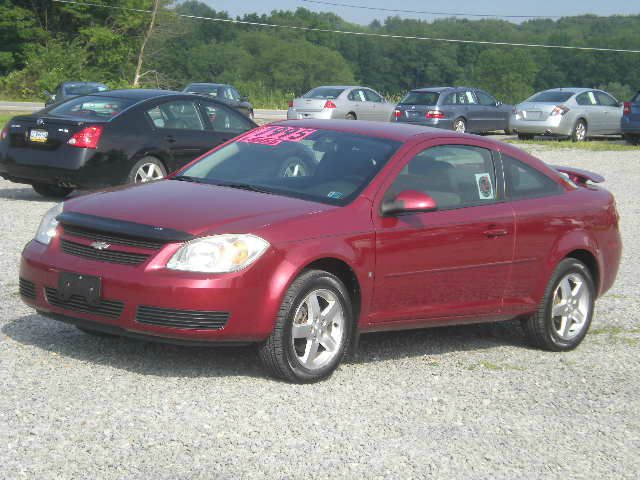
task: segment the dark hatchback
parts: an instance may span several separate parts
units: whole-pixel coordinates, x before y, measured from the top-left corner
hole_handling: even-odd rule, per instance
[[[623,135],[627,142],[633,145],[640,145],[640,91],[630,101],[624,103],[623,115],[621,121],[621,128]]]
[[[201,95],[218,100],[228,105],[249,117],[253,119],[254,115],[253,107],[246,96],[241,96],[235,87],[227,84],[207,83],[194,83],[187,85],[183,91],[187,93],[191,93]]]
[[[258,125],[228,106],[215,100],[178,92],[134,89],[113,91],[73,98],[30,115],[18,116],[11,119],[0,133],[0,176],[13,182],[31,184],[38,193],[48,196],[65,197],[74,189],[83,188],[91,189],[127,183],[140,183],[161,178],[184,165],[210,149]]]
[[[501,103],[485,91],[477,88],[463,87],[434,87],[412,90],[398,103],[391,117],[391,122],[419,124],[427,126],[453,130],[462,133],[480,133],[499,130],[509,133],[509,118],[514,106]]]

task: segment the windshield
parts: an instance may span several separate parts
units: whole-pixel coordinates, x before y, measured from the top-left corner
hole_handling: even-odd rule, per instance
[[[429,106],[437,104],[440,94],[437,92],[415,92],[411,91],[401,100],[400,104],[411,105],[427,105]]]
[[[220,87],[212,85],[190,85],[184,90],[189,93],[202,94],[208,95],[214,97],[218,97],[219,93]]]
[[[526,102],[552,103],[556,103],[565,102],[575,94],[575,92],[567,91],[548,91],[544,92],[541,92],[529,98]]]
[[[108,89],[106,85],[100,84],[73,84],[69,85],[65,85],[64,90],[66,95],[87,95],[92,93],[105,91]]]
[[[84,119],[93,120],[103,120],[111,118],[135,102],[133,99],[110,97],[105,97],[92,95],[90,96],[77,97],[56,106],[46,113],[57,116],[80,117]]]
[[[400,146],[400,142],[343,132],[297,127],[266,126],[254,130],[244,137],[208,155],[180,174],[176,179],[201,182],[259,191],[310,200],[335,205],[345,205],[351,201],[363,190]]]
[[[335,99],[345,90],[341,88],[325,87],[319,87],[310,91],[303,95],[303,98],[318,99]]]

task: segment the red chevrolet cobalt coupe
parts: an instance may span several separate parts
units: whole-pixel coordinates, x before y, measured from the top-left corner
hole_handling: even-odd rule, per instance
[[[23,251],[19,287],[23,300],[47,317],[73,324],[90,333],[99,332],[181,344],[256,343],[266,369],[273,375],[294,382],[309,382],[327,377],[336,369],[350,343],[363,332],[522,318],[528,338],[540,348],[555,351],[571,350],[582,341],[591,323],[595,299],[610,288],[616,276],[621,250],[617,211],[611,193],[594,185],[604,179],[595,174],[571,168],[553,168],[513,147],[484,138],[416,126],[362,122],[306,120],[277,123],[247,133],[215,149],[164,180],[70,199],[47,212],[34,238]]]

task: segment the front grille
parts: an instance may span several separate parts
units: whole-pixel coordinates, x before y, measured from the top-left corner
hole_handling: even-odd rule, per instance
[[[25,279],[21,278],[19,280],[19,291],[21,296],[31,299],[36,299],[36,288],[34,283]]]
[[[169,309],[144,306],[139,306],[137,310],[136,321],[143,324],[158,326],[171,327],[185,329],[199,329],[218,330],[224,328],[229,318],[229,312],[211,311],[183,310]]]
[[[164,246],[166,242],[138,238],[115,234],[69,225],[64,225],[64,233],[72,236],[84,238],[94,241],[106,242],[112,244],[155,250],[158,250]]]
[[[116,319],[120,317],[124,306],[123,302],[113,300],[101,299],[98,306],[90,306],[82,296],[73,295],[67,300],[63,300],[58,297],[56,288],[45,287],[46,296],[49,303],[53,306],[63,309],[83,312]]]
[[[99,261],[122,264],[133,265],[139,265],[148,259],[150,255],[110,250],[98,250],[88,246],[62,239],[61,244],[62,251],[68,254]]]

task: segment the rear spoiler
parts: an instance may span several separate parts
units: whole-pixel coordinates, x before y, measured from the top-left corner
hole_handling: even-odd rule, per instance
[[[596,173],[589,171],[577,168],[572,167],[556,166],[552,166],[552,168],[562,174],[566,175],[572,182],[576,184],[580,184],[584,185],[589,181],[593,183],[601,183],[605,181],[604,177]]]

